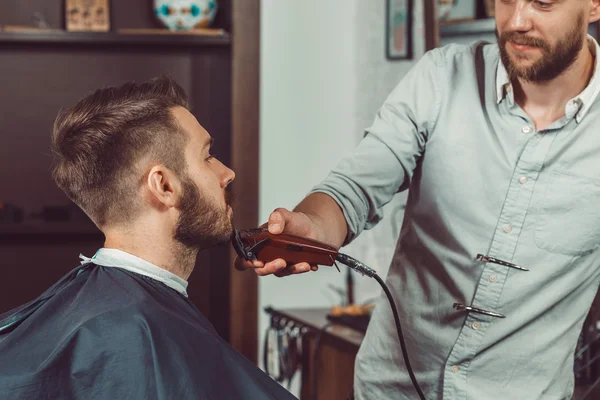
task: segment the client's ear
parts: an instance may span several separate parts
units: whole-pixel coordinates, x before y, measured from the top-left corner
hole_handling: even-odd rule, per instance
[[[147,188],[154,200],[169,208],[175,207],[179,201],[179,195],[181,190],[181,186],[179,181],[174,173],[163,165],[156,165],[149,171],[147,179]]]
[[[591,0],[591,11],[589,17],[589,23],[593,23],[599,21],[600,19],[600,0]]]

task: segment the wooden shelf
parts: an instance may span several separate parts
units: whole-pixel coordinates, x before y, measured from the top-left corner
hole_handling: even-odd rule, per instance
[[[59,236],[102,236],[103,234],[98,228],[91,224],[80,222],[41,222],[37,223],[29,222],[24,223],[4,223],[0,224],[0,238],[23,236],[46,236],[50,237]]]
[[[488,34],[493,34],[496,28],[495,19],[491,18],[481,19],[459,22],[450,22],[440,23],[439,30],[440,37],[452,37],[469,35]]]
[[[485,34],[494,34],[496,27],[494,18],[489,18],[485,19],[479,19],[467,21],[440,21],[439,26],[439,31],[440,37],[454,37]],[[600,37],[599,30],[600,32],[600,24],[590,24],[588,31],[589,34],[596,38]]]
[[[64,45],[125,47],[133,45],[137,46],[183,47],[191,47],[214,46],[228,47],[231,43],[231,37],[228,33],[207,35],[178,33],[151,33],[79,32],[70,32],[58,30],[37,31],[31,30],[29,31],[0,31],[0,45]]]

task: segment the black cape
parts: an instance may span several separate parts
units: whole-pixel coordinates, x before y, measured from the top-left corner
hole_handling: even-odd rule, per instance
[[[293,395],[233,348],[217,334],[212,325],[186,297],[157,281],[122,269],[88,264],[73,270],[35,300],[0,316],[0,398],[13,400],[28,399],[182,399],[297,399]]]

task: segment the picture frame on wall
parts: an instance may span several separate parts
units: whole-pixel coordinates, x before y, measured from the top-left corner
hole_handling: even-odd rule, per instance
[[[65,0],[65,26],[67,31],[76,32],[106,32],[110,31],[110,0]]]
[[[413,0],[386,0],[386,56],[388,60],[408,60],[413,58],[413,34],[412,30],[413,26]]]

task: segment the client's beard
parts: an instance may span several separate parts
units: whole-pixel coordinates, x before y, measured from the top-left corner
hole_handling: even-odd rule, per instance
[[[208,248],[224,244],[230,240],[233,228],[233,224],[231,218],[228,214],[227,209],[219,209],[215,205],[208,202],[200,193],[199,189],[188,176],[183,182],[182,198],[180,206],[180,214],[174,234],[174,239],[182,244],[187,248],[199,251]],[[226,204],[231,206],[233,202],[233,196],[230,191],[226,191],[225,196]]]

